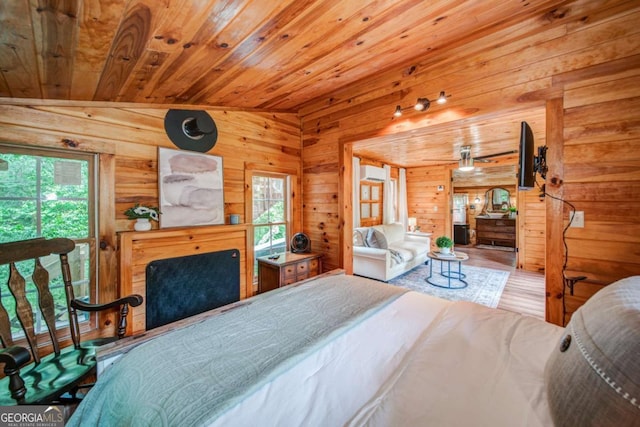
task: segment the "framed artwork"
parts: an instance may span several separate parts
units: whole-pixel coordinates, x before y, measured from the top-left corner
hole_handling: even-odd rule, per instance
[[[224,224],[223,162],[222,157],[173,149],[159,148],[158,156],[160,228],[199,225]]]

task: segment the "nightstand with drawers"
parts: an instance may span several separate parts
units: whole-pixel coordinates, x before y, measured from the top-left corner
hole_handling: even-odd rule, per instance
[[[322,273],[321,254],[309,253],[294,253],[288,252],[280,254],[276,259],[272,256],[266,256],[257,258],[258,264],[258,293],[262,293],[312,277]]]

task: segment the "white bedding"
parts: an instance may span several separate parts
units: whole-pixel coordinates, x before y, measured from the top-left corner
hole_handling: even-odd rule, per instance
[[[535,319],[466,302],[451,302],[356,276],[333,275],[262,294],[231,310],[156,337],[134,347],[103,374],[75,412],[67,425],[135,425],[290,426],[551,426],[544,385],[544,366],[564,329]]]
[[[564,329],[539,320],[470,303],[446,301],[413,292],[409,292],[326,346],[311,355],[228,411],[213,424],[217,426],[255,426],[257,421],[262,426],[336,426],[343,425],[362,426],[552,426],[544,392],[543,376],[544,364]]]

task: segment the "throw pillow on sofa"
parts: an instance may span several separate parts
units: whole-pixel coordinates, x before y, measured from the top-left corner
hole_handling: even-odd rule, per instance
[[[370,247],[384,249],[388,249],[388,244],[385,235],[381,232],[372,228],[370,228],[367,233],[365,240],[365,244]]]
[[[353,245],[356,246],[365,246],[364,236],[360,230],[354,230],[353,237]]]

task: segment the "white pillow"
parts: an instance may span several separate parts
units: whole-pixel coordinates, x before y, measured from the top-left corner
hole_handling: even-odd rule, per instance
[[[360,230],[354,230],[353,235],[353,246],[365,246],[364,238]]]
[[[370,228],[365,239],[365,244],[370,247],[376,248],[387,249],[388,247],[387,239],[383,233],[373,228]]]

